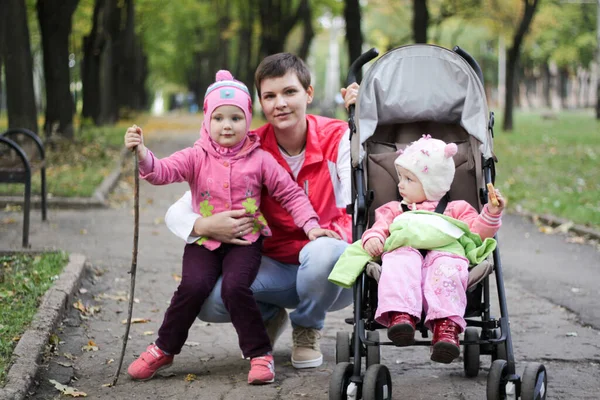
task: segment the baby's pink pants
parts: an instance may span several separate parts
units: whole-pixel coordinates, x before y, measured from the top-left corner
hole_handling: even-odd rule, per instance
[[[468,278],[468,259],[451,253],[436,251],[429,251],[424,259],[419,250],[409,247],[403,247],[383,254],[382,259],[382,271],[378,286],[378,307],[376,313],[375,320],[385,326],[390,327],[390,313],[397,312],[402,312],[410,314],[420,320],[424,309],[426,318],[424,323],[428,328],[432,329],[430,321],[443,318],[448,318],[459,325],[464,332],[466,323],[463,317],[466,307],[466,293]]]

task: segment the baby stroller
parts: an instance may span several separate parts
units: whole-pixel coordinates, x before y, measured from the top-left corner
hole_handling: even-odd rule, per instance
[[[480,211],[487,200],[486,184],[495,180],[495,158],[492,152],[494,115],[488,111],[481,69],[475,60],[458,46],[451,50],[431,45],[409,45],[392,50],[377,60],[366,73],[361,85],[356,105],[356,116],[352,106],[349,113],[353,177],[353,202],[346,210],[353,215],[353,239],[358,240],[373,220],[375,209],[388,201],[398,199],[398,178],[393,162],[397,156],[396,151],[427,134],[458,146],[458,152],[454,157],[457,172],[449,194],[451,200],[463,199]],[[546,399],[547,377],[545,367],[538,363],[528,363],[521,377],[516,373],[499,250],[495,249],[492,259],[470,269],[466,313],[467,327],[462,341],[465,376],[472,377],[479,375],[480,355],[491,355],[492,362],[487,381],[487,399],[521,398],[526,399]],[[388,368],[380,363],[380,346],[394,343],[380,341],[378,329],[385,328],[374,321],[377,304],[377,281],[364,271],[354,284],[354,317],[345,320],[354,327],[352,334],[338,331],[336,338],[336,365],[330,381],[329,400],[360,399],[369,400],[392,399],[392,381]],[[489,274],[495,272],[501,317],[497,319],[491,316]],[[363,65],[377,56],[377,51],[373,48],[354,62],[348,76],[348,84],[354,82],[357,73]],[[417,328],[426,339],[428,332],[421,321]],[[415,345],[430,346],[431,340],[417,340]],[[360,368],[364,357],[365,371]]]

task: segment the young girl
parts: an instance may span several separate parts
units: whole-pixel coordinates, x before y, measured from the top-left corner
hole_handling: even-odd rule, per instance
[[[250,358],[251,367],[248,377],[249,384],[261,384],[274,382],[274,364],[271,345],[250,287],[257,274],[261,258],[262,237],[271,235],[267,222],[259,210],[262,186],[290,213],[297,226],[302,228],[310,240],[323,236],[335,236],[333,232],[320,228],[317,215],[304,192],[270,154],[260,149],[258,137],[249,131],[251,120],[251,99],[247,87],[234,79],[228,71],[218,71],[215,82],[207,90],[204,101],[204,118],[199,139],[192,148],[184,149],[164,159],[158,159],[143,145],[142,130],[135,126],[129,128],[124,136],[127,149],[137,148],[141,177],[156,185],[187,181],[190,186],[194,211],[206,217],[223,211],[243,208],[255,220],[252,228],[238,232],[238,236],[251,243],[247,246],[224,244],[206,237],[186,246],[184,251],[181,282],[167,310],[155,344],[150,345],[127,369],[132,379],[145,380],[152,378],[157,371],[171,365],[175,354],[179,353],[186,340],[190,328],[220,275],[223,275],[222,297],[238,335],[240,347],[245,358]]]
[[[343,286],[351,285],[367,262],[381,256],[382,268],[378,289],[378,307],[375,320],[388,328],[388,337],[397,347],[413,344],[416,325],[424,310],[426,326],[433,331],[431,360],[448,364],[460,355],[459,334],[467,327],[464,317],[469,264],[480,263],[496,246],[492,238],[501,225],[501,216],[506,201],[496,189],[497,205],[487,202],[480,215],[470,204],[462,200],[448,202],[443,215],[433,212],[449,190],[455,174],[454,155],[458,151],[455,143],[448,144],[426,135],[406,148],[394,161],[399,178],[398,190],[402,198],[402,202],[392,201],[376,209],[374,225],[364,233],[361,240],[350,246],[341,257],[328,279]],[[419,250],[429,250],[423,258]]]

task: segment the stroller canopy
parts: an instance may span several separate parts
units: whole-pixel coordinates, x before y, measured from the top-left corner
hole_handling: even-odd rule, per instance
[[[492,157],[492,142],[488,127],[489,113],[483,85],[470,65],[459,55],[447,49],[431,45],[409,45],[392,50],[378,59],[366,73],[362,81],[358,95],[356,113],[358,138],[361,144],[374,134],[377,125],[388,125],[422,121],[432,121],[459,124],[481,143],[480,149],[485,159]],[[353,150],[353,157],[359,153]],[[353,159],[353,165],[358,161]],[[354,145],[359,146],[357,140]]]

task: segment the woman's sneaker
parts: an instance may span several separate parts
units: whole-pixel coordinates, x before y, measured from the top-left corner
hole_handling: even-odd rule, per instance
[[[416,323],[414,317],[406,313],[396,312],[390,317],[390,325],[387,332],[388,338],[397,346],[407,346],[411,345],[415,342],[414,335],[415,337]]]
[[[147,347],[146,351],[141,354],[138,359],[129,365],[127,372],[132,379],[144,381],[153,378],[157,371],[168,368],[173,363],[174,356],[166,354],[154,344]]]
[[[248,375],[248,383],[253,385],[257,385],[266,384],[274,382],[275,373],[274,372],[274,360],[272,355],[268,354],[260,357],[255,357],[250,360],[251,367],[250,371]]]
[[[462,330],[458,325],[448,318],[433,320],[434,333],[433,331],[431,360],[436,362],[448,364],[450,363],[460,355],[460,347],[459,334]]]

